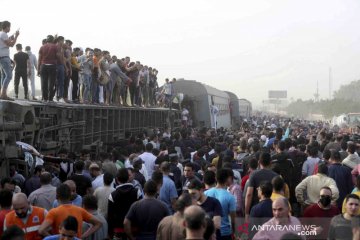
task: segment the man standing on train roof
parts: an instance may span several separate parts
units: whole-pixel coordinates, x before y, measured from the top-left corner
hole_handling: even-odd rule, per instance
[[[166,95],[165,96],[165,102],[166,106],[171,106],[172,89],[172,87],[171,83],[170,83],[168,78],[165,79],[165,84],[163,85],[162,94]]]
[[[8,97],[7,94],[7,89],[12,77],[12,71],[9,47],[13,47],[15,44],[19,35],[19,30],[16,31],[15,34],[9,37],[8,34],[10,30],[11,24],[11,23],[7,21],[3,21],[1,25],[0,40],[0,66],[3,72],[3,78],[0,84],[1,84],[1,90],[0,99],[7,100],[12,100],[14,99]]]
[[[182,116],[182,124],[184,128],[187,128],[189,115],[189,112],[186,107],[184,107],[181,114]]]

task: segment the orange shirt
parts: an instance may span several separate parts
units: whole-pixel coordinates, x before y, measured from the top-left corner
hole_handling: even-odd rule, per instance
[[[10,211],[5,217],[4,230],[6,227],[6,229],[13,225],[17,225],[19,227],[24,231],[26,240],[38,240],[42,239],[38,232],[40,226],[43,222],[46,214],[46,210],[42,208],[33,206],[30,211],[32,212],[28,215],[26,223],[22,222],[24,221],[18,217],[17,216],[14,210]]]
[[[45,219],[45,221],[51,223],[52,229],[52,233],[55,234],[59,234],[59,231],[60,225],[68,216],[72,216],[76,218],[78,222],[78,230],[77,235],[80,239],[81,238],[82,232],[82,225],[83,221],[88,222],[93,216],[85,210],[82,208],[69,204],[64,204],[66,205],[61,205],[58,207],[50,210],[47,215]]]
[[[100,59],[95,56],[93,56],[93,59],[94,67],[99,67],[99,61]]]

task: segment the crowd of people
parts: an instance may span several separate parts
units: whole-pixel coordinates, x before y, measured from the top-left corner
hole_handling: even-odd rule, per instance
[[[249,118],[238,130],[218,129],[195,129],[184,126],[171,132],[155,132],[148,136],[145,132],[135,135],[129,132],[106,150],[96,155],[85,149],[78,154],[62,149],[58,152],[59,162],[36,166],[33,176],[26,179],[14,166],[10,166],[10,177],[1,179],[0,204],[0,220],[2,239],[71,239],[283,239],[359,239],[360,229],[359,221],[360,207],[360,164],[358,135],[339,131],[334,132],[327,123],[263,116]],[[300,226],[313,226],[308,236],[299,236],[302,232]]]
[[[0,62],[1,90],[0,99],[7,100],[14,100],[7,95],[8,86],[12,78],[13,68],[15,73],[14,81],[15,99],[19,98],[19,85],[21,77],[24,90],[24,99],[37,100],[35,93],[35,74],[41,78],[41,100],[47,102],[57,101],[63,103],[75,103],[149,107],[169,105],[169,100],[175,94],[171,85],[175,78],[170,82],[167,78],[163,87],[159,88],[157,77],[158,70],[136,61],[132,62],[129,57],[119,58],[108,51],[97,48],[88,48],[72,47],[72,41],[61,36],[48,35],[43,41],[37,59],[35,54],[31,52],[31,46],[26,46],[24,53],[22,44],[16,44],[20,32],[16,31],[14,35],[8,36],[11,26],[10,22],[4,20],[1,24],[0,41]],[[17,52],[11,60],[9,48],[15,46]],[[29,96],[28,79],[31,84],[31,96]]]

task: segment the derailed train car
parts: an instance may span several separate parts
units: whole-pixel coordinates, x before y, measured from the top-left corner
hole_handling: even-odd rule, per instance
[[[239,101],[237,95],[234,93],[228,91],[224,91],[229,95],[230,99],[230,111],[232,126],[235,128],[239,127],[240,125],[241,120],[240,115]]]
[[[252,114],[252,106],[251,102],[246,99],[240,99],[238,100],[239,104],[239,115],[244,119],[249,119]]]
[[[228,91],[224,91],[229,95],[230,99],[230,113],[231,117],[232,125],[235,129],[241,126],[241,122],[245,119],[249,119],[251,117],[252,113],[252,106],[251,102],[246,99],[238,99],[237,95],[234,93]]]
[[[192,121],[192,127],[210,127],[215,128],[215,124],[217,128],[223,127],[226,128],[230,128],[231,126],[230,107],[229,109],[230,98],[228,94],[223,91],[217,89],[199,82],[192,80],[177,80],[173,85],[175,92],[184,94],[184,99],[181,105],[189,110]],[[216,109],[216,114],[214,114],[214,109]],[[212,107],[215,106],[216,108]]]

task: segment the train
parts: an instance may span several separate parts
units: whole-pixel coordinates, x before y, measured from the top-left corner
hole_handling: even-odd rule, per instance
[[[185,96],[180,106],[187,108],[190,113],[191,124],[193,127],[224,128],[238,128],[243,120],[251,118],[252,112],[252,106],[251,102],[245,99],[239,99],[235,93],[220,90],[206,84],[192,80],[179,79],[173,83],[173,88],[176,93],[181,93]],[[217,112],[213,112],[215,108]]]
[[[78,153],[83,149],[87,149],[96,155],[118,140],[124,137],[126,131],[130,131],[134,134],[149,132],[154,129],[163,129],[167,127],[180,127],[180,111],[165,109],[167,108],[140,108],[111,106],[68,104],[57,103],[51,104],[38,101],[17,100],[15,101],[0,101],[0,178],[8,175],[9,164],[16,165],[16,169],[26,177],[29,172],[29,165],[24,160],[24,152],[27,152],[29,148],[34,148],[44,155],[51,156],[56,156],[60,148],[65,148],[73,152]]]

